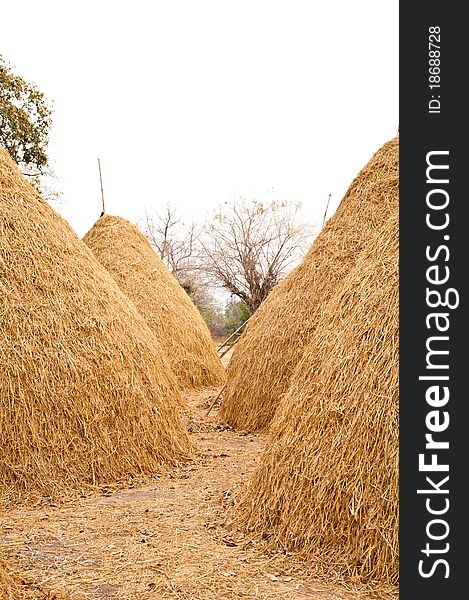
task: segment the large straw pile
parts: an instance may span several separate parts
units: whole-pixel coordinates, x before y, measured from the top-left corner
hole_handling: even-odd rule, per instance
[[[182,389],[200,389],[206,387],[221,385],[225,379],[225,372],[215,348],[208,329],[200,314],[184,290],[157,255],[141,232],[133,225],[123,218],[104,215],[93,227],[83,239],[99,261],[108,271],[125,294],[132,300],[167,353],[173,371]]]
[[[250,430],[260,430],[268,426],[283,394],[287,391],[291,377],[319,321],[322,309],[337,285],[354,265],[360,251],[374,233],[386,220],[398,204],[398,137],[386,144],[376,153],[351,184],[335,214],[328,222],[313,244],[301,265],[276,287],[251,320],[244,334],[236,346],[228,370],[228,380],[222,401],[221,418],[236,428]]]
[[[161,464],[174,465],[192,454],[192,447],[180,420],[177,407],[181,402],[177,384],[159,346],[141,316],[64,220],[54,212],[24,179],[7,153],[0,149],[0,455],[0,499],[20,500],[30,494],[59,495],[66,490],[76,490],[93,483],[105,483],[144,473],[153,473]]]
[[[324,311],[320,322],[293,377],[289,391],[280,404],[271,426],[269,440],[257,471],[252,478],[245,503],[247,526],[284,548],[301,551],[326,562],[338,572],[383,584],[395,583],[398,575],[398,220],[395,214],[361,254],[354,269],[337,288]]]
[[[20,592],[18,583],[17,579],[14,574],[13,575],[5,562],[0,555],[0,600],[18,600],[23,597]]]

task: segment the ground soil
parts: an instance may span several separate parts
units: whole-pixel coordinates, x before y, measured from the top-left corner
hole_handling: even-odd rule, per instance
[[[218,421],[218,405],[206,414],[219,390],[206,390],[202,393],[188,395],[190,410],[185,416],[191,435],[199,449],[198,460],[176,473],[162,474],[120,490],[104,489],[100,493],[62,504],[13,509],[0,514],[0,552],[20,575],[23,597],[33,600],[73,599],[146,600],[174,599],[183,600],[231,600],[240,599],[285,600],[302,599],[343,600],[376,598],[397,599],[396,589],[372,593],[369,589],[339,581],[332,569],[327,577],[319,576],[315,566],[288,555],[268,551],[259,540],[249,539],[236,527],[235,506],[259,457],[266,438],[259,435],[246,435],[223,427]]]

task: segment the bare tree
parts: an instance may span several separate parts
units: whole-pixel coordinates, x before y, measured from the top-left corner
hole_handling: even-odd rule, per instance
[[[203,270],[220,286],[244,302],[253,314],[277,283],[300,261],[311,242],[312,228],[300,221],[301,205],[284,202],[264,203],[239,199],[219,210],[205,228],[204,235],[200,237],[199,268]]]
[[[231,203],[225,203],[203,227],[193,222],[186,226],[176,208],[168,203],[161,212],[146,212],[138,224],[155,250],[171,271],[176,276],[201,312],[212,309],[211,303],[214,296],[214,288],[220,288],[244,302],[252,315],[277,283],[300,261],[312,240],[313,228],[301,221],[301,205],[284,202],[262,203],[254,200],[250,201],[241,198]]]
[[[138,221],[138,225],[154,249],[190,297],[210,327],[215,319],[222,312],[218,305],[212,289],[207,283],[203,270],[199,270],[197,262],[198,242],[202,228],[193,221],[186,227],[181,216],[175,207],[168,203],[160,212],[155,211],[151,212],[146,211],[144,217]]]
[[[193,280],[194,258],[197,241],[200,235],[200,229],[193,221],[188,227],[184,224],[181,217],[176,208],[168,203],[161,213],[145,211],[145,216],[137,223],[154,249],[173,274],[182,282]]]

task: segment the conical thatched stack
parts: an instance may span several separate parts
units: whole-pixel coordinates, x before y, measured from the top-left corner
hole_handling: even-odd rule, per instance
[[[59,217],[23,178],[6,152],[0,149],[0,454],[0,499],[20,500],[27,495],[59,495],[66,490],[80,489],[89,484],[108,482],[143,473],[152,473],[163,464],[176,464],[192,453],[190,442],[180,420],[177,407],[181,402],[177,384],[159,346],[141,316],[63,219]]]
[[[166,352],[173,371],[182,389],[200,389],[206,387],[221,385],[225,379],[225,372],[215,348],[208,329],[200,314],[187,294],[154,251],[142,233],[133,225],[124,219],[106,215],[101,217],[83,239],[98,260],[108,271],[122,290],[133,302],[140,312]]]
[[[288,389],[291,377],[319,321],[323,307],[337,286],[353,266],[362,248],[396,208],[398,201],[398,137],[383,146],[372,158],[352,183],[335,214],[328,222],[313,244],[301,265],[276,287],[251,320],[244,334],[236,346],[230,364],[226,389],[222,401],[221,418],[234,427],[253,431],[265,428],[269,425],[282,396]]]
[[[280,404],[270,429],[269,441],[261,459],[261,464],[251,480],[245,504],[247,526],[283,548],[301,551],[333,565],[336,571],[368,581],[390,584],[397,582],[398,573],[398,218],[395,214],[361,254],[353,270],[336,289],[322,314],[321,320],[292,379],[290,389]]]

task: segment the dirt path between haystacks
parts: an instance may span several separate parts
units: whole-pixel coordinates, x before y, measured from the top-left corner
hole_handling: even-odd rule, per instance
[[[15,510],[0,514],[0,550],[20,573],[24,583],[25,597],[32,600],[62,598],[81,600],[159,600],[167,599],[190,600],[235,600],[249,598],[267,600],[287,600],[313,598],[328,600],[369,598],[368,593],[318,582],[304,565],[290,557],[265,553],[256,544],[245,540],[242,533],[230,524],[229,512],[255,466],[265,440],[262,436],[242,434],[221,428],[217,423],[217,407],[206,417],[206,412],[216,394],[216,389],[187,397],[192,411],[187,415],[188,427],[200,450],[198,460],[175,475],[163,475],[150,482],[97,497],[90,497],[62,506],[48,506],[30,510]],[[397,596],[385,594],[379,598],[392,598]]]

